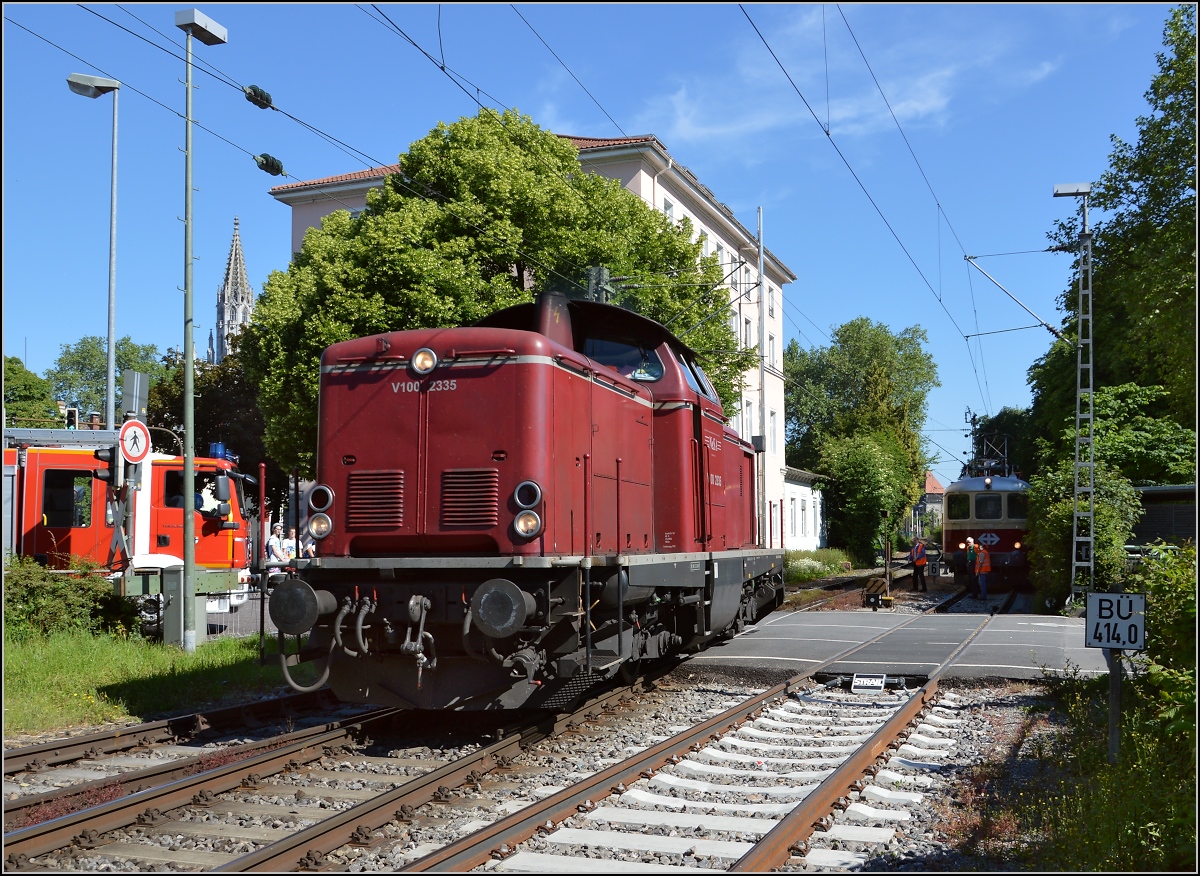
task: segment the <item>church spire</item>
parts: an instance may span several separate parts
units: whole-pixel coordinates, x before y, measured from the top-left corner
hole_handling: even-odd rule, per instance
[[[228,353],[228,335],[239,333],[249,323],[254,304],[254,295],[248,280],[239,229],[239,219],[235,216],[232,242],[223,282],[218,291],[217,312],[217,328],[213,361],[219,364]]]

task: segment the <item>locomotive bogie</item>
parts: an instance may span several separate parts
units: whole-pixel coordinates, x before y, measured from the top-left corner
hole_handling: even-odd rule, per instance
[[[710,639],[734,632],[776,606],[782,593],[779,552],[747,551],[737,557],[696,553],[668,562],[648,556],[609,563],[602,558],[557,558],[503,568],[497,564],[461,562],[455,568],[410,564],[352,574],[337,560],[313,560],[301,577],[279,583],[271,597],[272,618],[290,635],[308,634],[307,653],[329,654],[331,687],[340,699],[426,709],[549,707],[560,705],[614,674],[622,663],[653,659],[704,646]]]

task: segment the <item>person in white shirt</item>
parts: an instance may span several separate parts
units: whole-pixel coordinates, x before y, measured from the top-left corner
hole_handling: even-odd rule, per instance
[[[267,560],[282,561],[288,558],[285,552],[283,534],[283,528],[281,523],[276,523],[273,528],[273,532],[267,543]]]

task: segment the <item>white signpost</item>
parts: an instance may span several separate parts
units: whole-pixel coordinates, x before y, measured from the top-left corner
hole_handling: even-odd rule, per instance
[[[1087,597],[1085,647],[1138,651],[1145,650],[1145,595],[1133,593],[1106,593],[1088,592]]]
[[[1086,594],[1085,635],[1085,646],[1105,649],[1105,655],[1109,668],[1109,744],[1108,759],[1110,764],[1117,763],[1119,755],[1121,688],[1122,665],[1121,654],[1123,650],[1145,651],[1145,594],[1129,593],[1102,593],[1090,591]]]

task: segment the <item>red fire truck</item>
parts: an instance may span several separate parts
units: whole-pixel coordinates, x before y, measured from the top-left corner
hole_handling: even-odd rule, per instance
[[[124,596],[153,596],[161,592],[162,570],[183,565],[183,534],[185,507],[193,506],[197,594],[208,594],[208,611],[233,611],[246,601],[248,592],[248,531],[243,477],[228,459],[195,458],[195,494],[189,504],[183,496],[183,457],[151,453],[136,467],[122,461],[116,430],[5,429],[3,459],[3,547],[6,553],[33,557],[53,569],[70,568],[74,556],[97,562],[109,571],[117,593]]]

